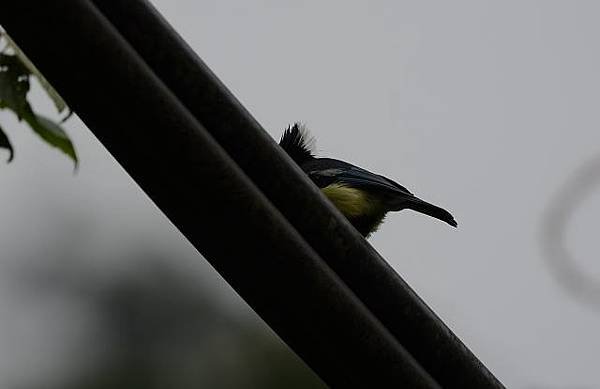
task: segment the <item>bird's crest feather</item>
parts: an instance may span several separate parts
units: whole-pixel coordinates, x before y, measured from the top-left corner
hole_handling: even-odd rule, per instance
[[[302,123],[296,123],[289,126],[284,132],[279,143],[279,144],[290,157],[299,165],[309,160],[314,158],[314,147],[315,141],[306,128]]]

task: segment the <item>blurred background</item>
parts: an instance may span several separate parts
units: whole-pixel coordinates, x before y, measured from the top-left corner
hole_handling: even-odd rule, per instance
[[[407,211],[390,217],[370,242],[508,388],[595,388],[600,344],[600,264],[597,258],[596,219],[600,214],[600,86],[599,3],[552,1],[457,1],[317,2],[154,0],[156,6],[275,139],[288,124],[301,119],[312,131],[320,154],[347,160],[399,181],[421,197],[451,210],[460,224],[457,231],[433,219]],[[159,211],[75,116],[65,124],[82,161],[76,173],[67,157],[48,147],[10,115],[0,113],[0,120],[17,151],[13,163],[0,165],[0,385],[9,389],[66,388],[319,388],[323,384],[255,315]],[[29,95],[38,111],[52,113],[54,108],[37,87]],[[63,48],[56,41],[57,57]]]

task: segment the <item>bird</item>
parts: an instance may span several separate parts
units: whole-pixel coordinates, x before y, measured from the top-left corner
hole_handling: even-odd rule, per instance
[[[457,227],[457,223],[452,215],[444,209],[429,203],[417,197],[404,187],[392,180],[359,167],[343,161],[330,158],[319,158],[315,156],[314,147],[314,139],[302,123],[294,123],[285,129],[280,140],[279,145],[321,191],[362,235],[367,238],[378,229],[388,212],[410,209],[433,217],[445,222],[453,227]]]

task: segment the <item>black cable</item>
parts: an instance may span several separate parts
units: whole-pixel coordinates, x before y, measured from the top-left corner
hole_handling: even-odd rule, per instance
[[[92,0],[132,45],[155,72],[197,119],[211,134],[329,265],[424,368],[445,388],[503,388],[503,386],[386,262],[349,224],[287,156],[212,72],[152,6],[145,0]]]
[[[87,0],[55,1],[22,0],[3,3],[0,22],[117,160],[168,217],[205,256],[217,270],[260,315],[326,382],[335,387],[373,387],[440,388],[433,380],[338,278],[279,212],[157,77],[98,10]]]

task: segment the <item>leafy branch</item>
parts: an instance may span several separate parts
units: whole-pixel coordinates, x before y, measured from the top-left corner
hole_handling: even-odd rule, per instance
[[[32,63],[5,32],[0,28],[0,109],[12,111],[17,117],[19,121],[24,121],[39,136],[48,144],[59,149],[72,159],[76,166],[78,161],[74,146],[66,133],[59,124],[35,112],[28,101],[27,96],[30,89],[30,81],[32,77],[36,78],[54,104],[59,114],[68,111],[62,122],[69,118],[71,113],[64,101]],[[9,151],[8,163],[14,158],[14,148],[8,137],[0,125],[0,147]]]

